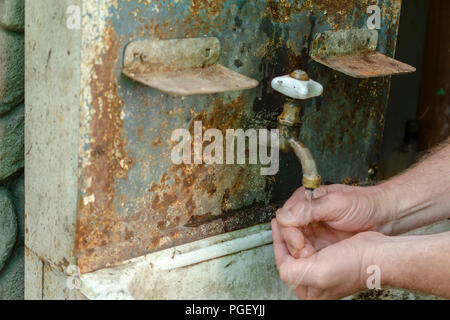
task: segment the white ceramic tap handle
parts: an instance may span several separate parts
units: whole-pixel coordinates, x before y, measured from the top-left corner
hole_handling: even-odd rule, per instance
[[[310,79],[305,81],[306,80],[299,80],[294,78],[289,75],[278,77],[273,79],[271,84],[273,89],[291,98],[296,99],[307,99],[319,96],[323,93],[323,87],[321,84]]]

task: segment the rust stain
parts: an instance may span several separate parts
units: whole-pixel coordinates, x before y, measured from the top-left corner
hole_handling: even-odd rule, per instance
[[[218,28],[226,24],[229,19],[220,18],[219,17],[221,13],[224,9],[224,4],[227,0],[192,0],[189,10],[189,13],[183,23],[186,35],[190,37],[197,36],[201,34],[207,34],[211,28]],[[230,16],[229,10],[226,14],[229,18]]]
[[[138,128],[137,137],[139,142],[142,142],[144,138],[144,128],[140,127]]]
[[[93,61],[93,72],[90,83],[92,99],[92,117],[90,125],[91,134],[89,158],[89,165],[84,168],[84,177],[92,180],[85,190],[86,196],[80,199],[77,226],[77,237],[75,247],[76,253],[122,240],[123,231],[121,222],[115,211],[114,202],[116,190],[114,185],[115,179],[127,179],[127,174],[133,163],[133,159],[127,155],[125,148],[126,143],[123,138],[123,121],[121,117],[123,102],[118,96],[117,85],[117,78],[114,72],[114,68],[118,58],[118,50],[122,46],[112,27],[108,27],[104,36],[105,53]],[[79,264],[82,269],[87,268],[88,261],[80,260]]]
[[[374,2],[370,0],[354,0],[350,1],[346,0],[308,0],[304,1],[304,5],[309,6],[312,4],[316,5],[319,10],[326,10],[327,17],[328,16],[345,15],[349,13],[354,9],[359,9],[360,12],[365,12],[367,7],[368,7],[368,3]]]
[[[183,227],[165,231],[155,232],[150,232],[149,236],[145,238],[130,238],[130,241],[126,241],[105,245],[105,246],[84,251],[79,254],[79,261],[89,261],[88,265],[83,264],[80,267],[82,273],[94,271],[108,266],[112,266],[126,259],[139,256],[153,252],[157,250],[161,250],[180,245],[189,241],[194,241],[221,234],[238,230],[250,225],[255,225],[270,222],[275,216],[275,212],[281,206],[281,202],[269,205],[257,205],[250,208],[241,209],[232,211],[211,221],[192,220],[189,228]]]
[[[378,52],[373,52],[369,51],[368,53],[361,53],[357,55],[347,56],[338,56],[318,57],[314,58],[319,62],[341,72],[357,78],[363,78],[387,76],[398,74],[406,74],[415,72],[415,68],[386,56]]]
[[[193,0],[191,1],[190,12],[190,16],[195,17],[196,21],[201,21],[200,18],[200,11],[204,11],[206,15],[210,15],[215,16],[219,15],[220,13],[224,8],[224,4],[225,0]]]
[[[153,148],[160,147],[163,145],[161,137],[157,137],[152,143]]]
[[[191,164],[183,164],[181,165],[172,165],[166,175],[165,173],[157,184],[153,183],[149,188],[151,192],[152,199],[148,199],[149,206],[143,209],[143,215],[150,210],[152,223],[158,226],[160,230],[172,229],[186,224],[195,212],[202,212],[204,205],[202,201],[203,198],[222,197],[228,185],[234,184],[235,175],[231,174],[229,169],[225,166],[210,166]],[[190,135],[194,137],[194,121],[201,121],[203,125],[203,130],[214,128],[222,130],[225,135],[225,129],[235,128],[239,120],[246,105],[246,95],[241,95],[229,104],[225,104],[221,99],[215,99],[213,110],[208,114],[205,112],[201,112],[194,117],[189,126]],[[220,212],[211,213],[217,216]],[[208,212],[206,214],[212,214]]]
[[[342,178],[342,183],[346,185],[355,186],[359,186],[360,180],[360,178],[358,177],[354,177],[352,178],[348,177],[343,179]]]
[[[290,0],[282,0],[278,1],[272,0],[266,0],[266,7],[263,16],[269,18],[275,22],[287,22],[290,18],[292,14],[301,10],[301,9],[296,0],[293,5]]]
[[[210,222],[219,218],[232,209],[230,198],[246,196],[242,191],[249,187],[252,173],[237,166],[232,168],[222,165],[172,165],[167,172],[161,176],[160,181],[149,186],[145,195],[139,200],[135,214],[119,216],[115,211],[114,201],[116,197],[114,183],[118,179],[125,179],[133,161],[126,155],[123,137],[123,125],[119,115],[123,103],[117,96],[115,78],[105,70],[112,70],[116,59],[114,41],[110,40],[112,47],[107,54],[111,61],[103,61],[101,67],[96,67],[94,76],[106,81],[92,81],[91,91],[100,101],[92,106],[96,111],[91,124],[96,143],[92,143],[90,159],[91,164],[85,169],[85,175],[92,178],[91,185],[86,191],[87,195],[94,195],[96,200],[88,204],[80,202],[80,212],[78,221],[76,249],[78,253],[78,264],[83,273],[172,245],[176,245],[224,232],[223,222]],[[193,137],[193,125],[195,121],[202,121],[205,130],[209,128],[216,128],[223,131],[224,135],[226,129],[237,128],[247,104],[247,96],[242,94],[228,104],[217,97],[210,112],[201,112],[195,115],[188,127]],[[125,169],[121,165],[125,160],[129,164]],[[164,143],[157,139],[157,145]]]
[[[279,0],[267,0],[265,9],[263,12],[263,16],[271,19],[272,21],[282,23],[287,23],[296,13],[308,11],[312,13],[315,11],[322,11],[334,27],[346,21],[345,18],[353,9],[359,9],[354,12],[365,12],[365,10],[371,2],[370,0],[355,0],[351,1],[347,0],[307,0],[301,1]]]
[[[383,97],[385,88],[389,87],[389,78],[385,77],[372,79],[354,80],[350,81],[346,75],[333,71],[333,76],[326,86],[328,92],[339,92],[343,94],[339,96],[329,96],[327,100],[327,104],[335,105],[339,113],[329,113],[330,109],[324,108],[320,117],[317,117],[313,123],[316,130],[321,130],[323,121],[330,123],[330,118],[334,124],[329,127],[329,132],[320,143],[321,149],[334,154],[338,151],[354,152],[355,143],[361,139],[369,139],[372,131],[376,129],[382,131],[384,128],[384,121],[385,103]],[[379,147],[379,141],[377,139],[373,151],[374,153]],[[378,127],[370,129],[370,123],[373,123]],[[325,68],[322,72],[329,72]]]

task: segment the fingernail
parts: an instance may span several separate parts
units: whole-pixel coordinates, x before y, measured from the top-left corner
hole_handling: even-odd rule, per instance
[[[300,259],[301,257],[301,250],[295,248],[291,248],[290,251],[291,255],[296,259]]]

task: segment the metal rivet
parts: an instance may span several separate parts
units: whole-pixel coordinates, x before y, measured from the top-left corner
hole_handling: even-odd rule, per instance
[[[310,80],[309,77],[306,72],[305,72],[301,70],[295,70],[290,74],[290,78],[291,77],[297,80],[305,81],[309,81]]]
[[[140,58],[142,62],[147,62],[148,60],[148,56],[147,55],[143,53],[143,54],[140,55]]]

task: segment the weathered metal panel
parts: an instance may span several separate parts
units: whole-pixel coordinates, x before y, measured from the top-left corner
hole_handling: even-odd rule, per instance
[[[193,129],[193,121],[202,121],[205,128],[227,129],[274,128],[285,98],[269,89],[272,77],[286,74],[295,69],[303,69],[326,88],[323,97],[304,104],[305,113],[301,137],[314,154],[324,182],[359,181],[368,178],[370,169],[377,165],[377,154],[384,124],[384,116],[390,82],[389,78],[358,80],[335,72],[312,61],[308,56],[314,34],[322,31],[366,27],[366,9],[373,1],[292,0],[276,1],[269,0],[115,1],[83,1],[81,81],[82,101],[80,128],[80,159],[77,237],[76,248],[82,273],[156,250],[227,231],[223,226],[230,212],[286,199],[301,183],[301,171],[294,155],[282,156],[279,175],[272,177],[261,176],[259,165],[173,165],[170,160],[170,151],[174,144],[170,140],[172,131],[179,128]],[[222,46],[220,64],[260,81],[260,87],[247,91],[188,97],[171,97],[132,81],[121,75],[124,47],[132,40],[189,38],[202,36],[218,37]],[[401,0],[379,0],[383,15],[378,51],[389,56],[394,53]],[[256,213],[255,219],[247,221],[247,225],[262,220]]]

